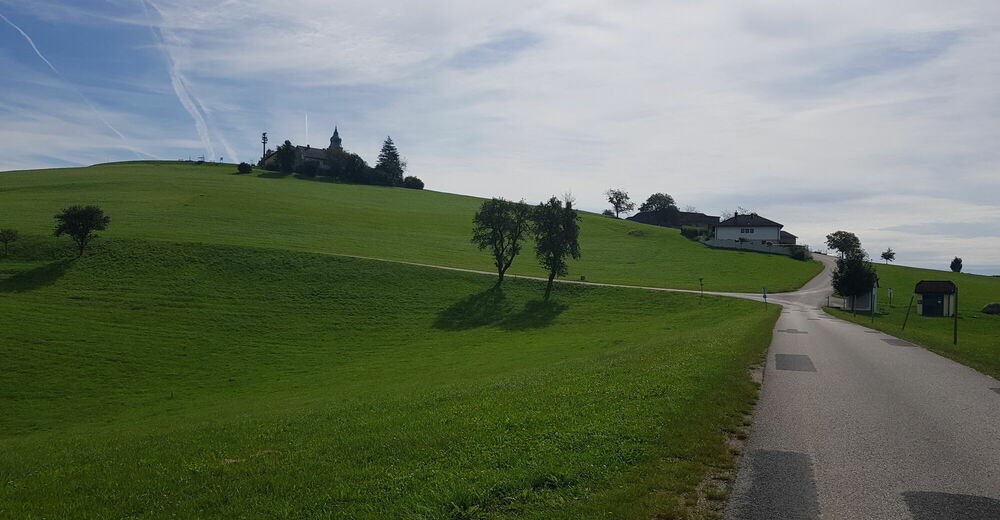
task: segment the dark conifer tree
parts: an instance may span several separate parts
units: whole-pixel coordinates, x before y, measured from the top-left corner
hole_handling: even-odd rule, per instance
[[[375,169],[384,173],[393,185],[401,185],[406,167],[406,163],[400,157],[398,150],[390,137],[387,137],[379,154],[377,163]]]

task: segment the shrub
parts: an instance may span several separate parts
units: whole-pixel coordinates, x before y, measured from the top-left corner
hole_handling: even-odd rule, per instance
[[[403,180],[402,186],[405,188],[414,189],[423,189],[424,185],[423,181],[418,178],[414,176],[406,176]]]
[[[807,247],[801,246],[793,246],[790,257],[796,260],[804,261],[811,260],[812,256]]]
[[[238,164],[237,170],[239,174],[248,174],[252,172],[253,167],[250,163],[242,162]]]
[[[704,236],[708,236],[708,231],[706,228],[694,226],[683,226],[681,229],[681,235],[689,239],[693,240],[697,240]]]
[[[602,213],[602,215],[607,217],[616,218],[614,211],[610,209],[605,209]]]

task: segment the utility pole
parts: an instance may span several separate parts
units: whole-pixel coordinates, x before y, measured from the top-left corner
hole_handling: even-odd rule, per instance
[[[263,132],[262,135],[262,156],[261,160],[263,161],[266,157],[266,145],[268,141],[267,134],[267,132]]]

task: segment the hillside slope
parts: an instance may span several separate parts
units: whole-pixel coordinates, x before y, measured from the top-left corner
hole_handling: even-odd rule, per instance
[[[114,219],[107,236],[251,246],[324,253],[336,253],[485,270],[493,269],[489,256],[470,245],[471,219],[482,199],[438,192],[340,184],[290,177],[274,179],[273,174],[234,176],[234,166],[168,162],[133,162],[74,168],[0,173],[0,225],[32,234],[46,234],[51,230],[53,214],[68,204],[97,203]],[[581,225],[582,260],[570,263],[570,278],[603,282],[691,289],[697,289],[703,277],[705,290],[758,292],[763,286],[774,292],[796,289],[822,269],[818,262],[800,262],[781,256],[710,249],[681,237],[678,231],[585,213]],[[543,275],[528,247],[511,268],[512,274]]]
[[[0,280],[0,315],[4,316],[0,393],[0,518],[428,518],[649,518],[656,513],[676,517],[697,500],[692,491],[708,470],[734,464],[722,432],[738,430],[757,390],[745,372],[766,350],[778,309],[748,301],[697,295],[571,285],[558,287],[554,303],[539,302],[541,282],[511,279],[497,292],[487,277],[390,263],[268,249],[105,238],[88,256],[74,260],[34,260],[38,266]]]

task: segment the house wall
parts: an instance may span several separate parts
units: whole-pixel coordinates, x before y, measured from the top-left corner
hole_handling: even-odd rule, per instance
[[[736,240],[740,238],[756,241],[771,241],[777,243],[779,239],[780,228],[775,226],[743,227],[716,226],[716,238],[722,240]]]

